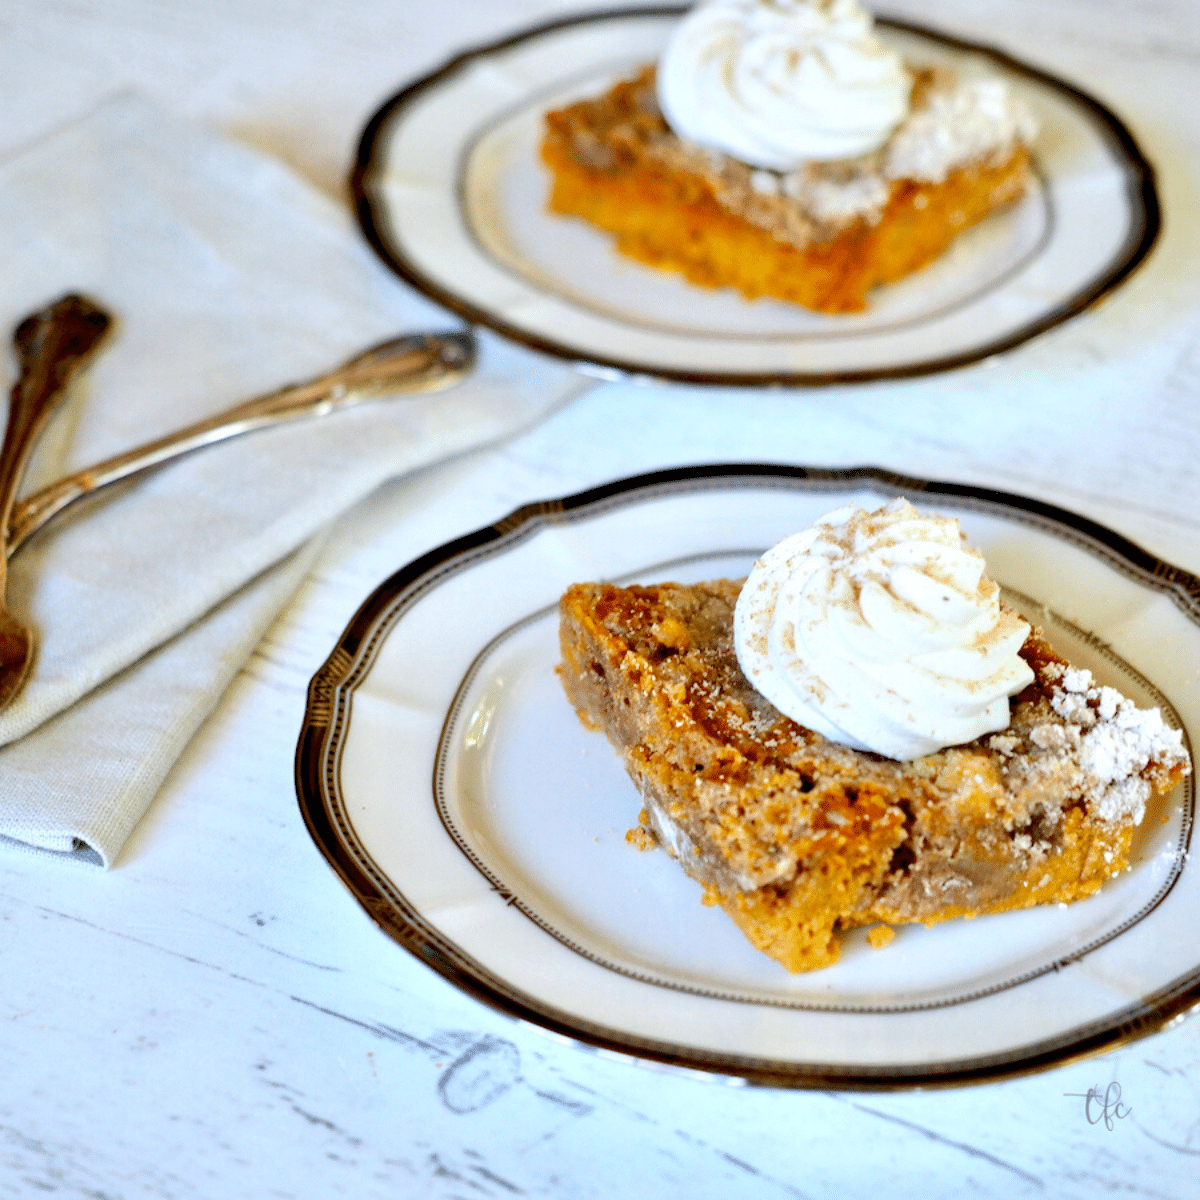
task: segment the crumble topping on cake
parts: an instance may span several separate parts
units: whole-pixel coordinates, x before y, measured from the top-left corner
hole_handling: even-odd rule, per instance
[[[914,74],[912,109],[882,149],[858,158],[810,163],[785,173],[756,168],[719,151],[682,140],[671,131],[658,106],[655,67],[649,66],[598,99],[580,102],[549,115],[550,127],[566,137],[572,152],[584,167],[608,173],[642,158],[673,171],[691,173],[703,180],[723,209],[797,248],[829,240],[859,220],[875,225],[883,215],[898,179],[941,184],[953,170],[973,165],[1000,167],[1035,136],[1036,125],[1026,109],[991,81],[961,82],[944,70],[921,70]],[[1018,197],[1028,184],[1026,173],[1004,180],[1003,195],[994,196],[995,206]]]

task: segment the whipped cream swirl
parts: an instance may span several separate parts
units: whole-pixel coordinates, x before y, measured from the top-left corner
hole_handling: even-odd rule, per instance
[[[908,111],[913,80],[896,55],[873,34],[872,19],[855,0],[704,0],[677,26],[658,64],[658,101],[669,126],[679,137],[726,153],[750,165],[786,172],[806,162],[856,157],[879,148]]]
[[[734,621],[735,648],[740,665],[752,685],[788,717],[836,742],[904,761],[1007,728],[1010,719],[1008,698],[1029,684],[1035,675],[1018,653],[1030,626],[1000,606],[998,585],[986,577],[983,557],[967,545],[956,520],[922,515],[904,499],[898,499],[873,512],[852,505],[828,513],[806,531],[782,540],[756,563],[738,599]]]

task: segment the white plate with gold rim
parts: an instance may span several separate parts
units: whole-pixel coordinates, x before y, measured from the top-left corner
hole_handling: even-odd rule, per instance
[[[548,174],[538,159],[544,112],[574,99],[597,94],[657,56],[684,8],[671,6],[596,13],[552,22],[464,53],[396,94],[374,115],[363,134],[351,183],[362,229],[384,262],[408,282],[463,317],[593,371],[723,384],[818,384],[883,379],[941,371],[1002,353],[1081,313],[1122,283],[1147,256],[1159,232],[1160,216],[1152,169],[1120,118],[1080,90],[1003,52],[916,25],[880,19],[878,29],[911,63],[1003,78],[1036,114],[1042,128],[1033,149],[1039,183],[1021,202],[968,231],[936,263],[900,282],[877,290],[864,314],[829,316],[765,298],[750,303],[728,289],[709,290],[619,256],[607,235],[579,221],[547,213]]]
[[[909,479],[868,468],[844,471],[737,464],[657,473],[533,507],[421,557],[385,582],[368,598],[313,681],[297,759],[298,797],[311,833],[337,873],[383,930],[461,989],[512,1015],[590,1046],[741,1080],[790,1086],[898,1087],[978,1081],[1052,1065],[1149,1033],[1200,1002],[1200,873],[1187,862],[1194,803],[1191,779],[1152,806],[1136,837],[1132,868],[1084,902],[900,930],[889,948],[872,950],[861,931],[847,935],[836,966],[794,977],[751,947],[720,910],[703,907],[699,889],[664,852],[639,853],[624,841],[641,802],[603,736],[583,728],[557,682],[557,598],[569,583],[585,579],[690,581],[743,574],[760,551],[838,504],[907,495],[924,510],[957,517],[1009,595],[1065,655],[1191,734],[1200,727],[1200,582],[1091,522],[1033,500],[987,490]]]

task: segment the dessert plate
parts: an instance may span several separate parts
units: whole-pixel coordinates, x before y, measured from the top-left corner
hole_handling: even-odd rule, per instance
[[[1069,657],[1190,734],[1200,728],[1200,580],[1155,559],[1111,531],[1043,503],[997,492],[905,478],[870,468],[840,471],[739,464],[658,472],[531,507],[425,555],[388,579],[367,599],[312,682],[297,754],[298,799],[311,834],[337,874],[385,932],[460,989],[502,1011],[587,1046],[741,1080],[785,1086],[894,1087],[971,1082],[1046,1067],[1150,1033],[1200,1002],[1200,870],[1186,858],[1193,822],[1192,779],[1152,806],[1136,837],[1131,869],[1085,902],[899,930],[889,948],[872,950],[861,931],[849,934],[836,966],[794,977],[753,948],[664,851],[638,853],[623,836],[636,821],[641,802],[604,737],[583,727],[558,685],[556,599],[570,582],[589,579],[689,581],[742,574],[762,549],[849,500],[873,507],[898,494],[959,520],[1012,601]]]
[[[544,112],[600,91],[657,55],[683,8],[671,6],[608,12],[558,20],[463,54],[389,99],[366,126],[351,182],[362,230],[386,264],[410,284],[467,319],[603,375],[624,374],[720,384],[821,384],[920,375],[971,363],[1012,348],[1087,309],[1127,278],[1151,250],[1161,220],[1152,170],[1121,121],[1089,95],[1002,52],[902,22],[879,20],[878,29],[913,64],[950,66],[961,73],[1001,76],[1035,113],[1042,127],[1034,148],[1039,183],[1020,203],[962,235],[945,255],[921,272],[877,291],[867,313],[829,317],[769,299],[748,302],[731,290],[707,290],[617,255],[607,234],[545,211],[549,180],[538,156]]]

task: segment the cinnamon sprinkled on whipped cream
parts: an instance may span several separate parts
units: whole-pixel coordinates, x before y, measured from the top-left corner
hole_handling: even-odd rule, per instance
[[[788,171],[807,162],[850,158],[878,150],[908,111],[913,79],[896,53],[875,36],[872,18],[856,0],[702,0],[677,26],[659,62],[658,97],[669,124],[678,135],[701,146],[720,150],[752,166]]]
[[[737,601],[733,630],[738,661],[751,684],[785,715],[837,743],[906,761],[1007,728],[1010,720],[1008,698],[1033,682],[1034,672],[1018,654],[1031,628],[1000,604],[998,586],[986,576],[983,556],[968,546],[956,520],[922,515],[904,499],[898,499],[873,512],[851,505],[825,515],[806,531],[783,540],[756,563]]]

